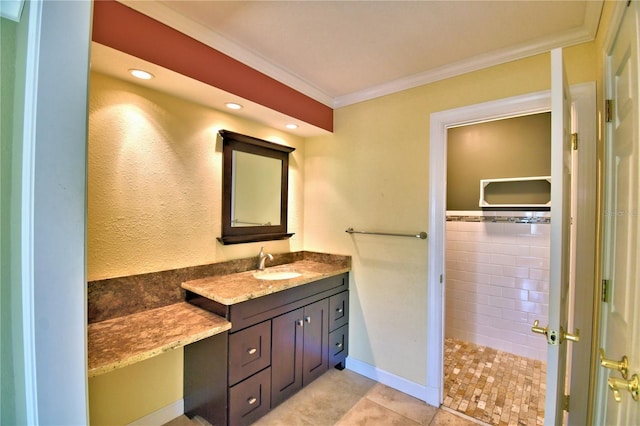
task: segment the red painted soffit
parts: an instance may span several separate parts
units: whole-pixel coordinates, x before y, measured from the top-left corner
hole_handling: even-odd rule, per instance
[[[128,7],[114,0],[94,0],[92,40],[99,43],[166,68],[295,118],[331,132],[333,131],[333,109],[182,33]]]

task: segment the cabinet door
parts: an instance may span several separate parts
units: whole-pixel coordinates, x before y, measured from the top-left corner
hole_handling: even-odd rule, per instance
[[[282,402],[302,387],[303,332],[303,309],[301,308],[277,317],[272,320],[272,381],[271,404],[272,408]]]
[[[328,339],[329,317],[329,299],[324,299],[304,307],[304,340],[303,367],[303,386],[305,386],[325,372],[328,368]]]

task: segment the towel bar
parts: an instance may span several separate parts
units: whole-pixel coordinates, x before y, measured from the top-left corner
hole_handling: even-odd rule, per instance
[[[350,227],[345,232],[352,234],[356,233],[359,234],[380,235],[389,236],[410,237],[412,238],[427,239],[427,232],[420,232],[416,234],[412,234],[390,233],[383,232],[361,231],[357,231]]]

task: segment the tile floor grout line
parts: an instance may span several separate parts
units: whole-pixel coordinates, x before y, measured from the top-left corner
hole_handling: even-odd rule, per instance
[[[502,351],[450,338],[445,338],[444,399],[442,406],[478,419],[491,425],[514,424],[542,424],[544,420],[544,396],[546,373],[546,363],[518,356]]]

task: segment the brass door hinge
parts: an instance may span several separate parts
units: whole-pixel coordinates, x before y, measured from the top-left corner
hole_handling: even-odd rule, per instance
[[[570,395],[564,395],[564,399],[563,403],[564,407],[563,406],[564,411],[569,412],[570,406]]]
[[[613,120],[613,102],[611,99],[607,99],[606,101],[605,99],[605,122],[612,122]]]
[[[605,303],[609,301],[610,280],[606,279],[602,279],[602,286],[601,301]]]
[[[578,148],[578,134],[576,133],[572,133],[571,136],[571,145],[573,150],[577,150]]]

